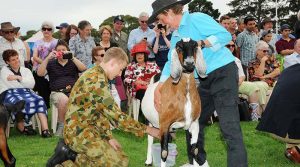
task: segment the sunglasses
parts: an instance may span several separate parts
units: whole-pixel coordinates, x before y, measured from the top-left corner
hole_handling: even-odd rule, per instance
[[[148,22],[146,21],[139,21],[144,24]]]
[[[96,56],[104,57],[104,54],[99,54],[101,55],[97,54]]]
[[[235,47],[234,43],[233,45],[227,44],[229,45],[226,45],[227,48],[234,47]]]
[[[11,31],[1,31],[5,34],[9,34],[12,33],[10,34],[14,33],[14,30],[9,30]]]
[[[43,27],[42,30],[43,31],[52,31],[52,28],[47,28]]]

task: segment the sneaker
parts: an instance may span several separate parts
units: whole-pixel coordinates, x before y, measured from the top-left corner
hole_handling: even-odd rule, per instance
[[[50,159],[48,161],[46,165],[46,167],[55,167],[60,164],[68,160],[72,160],[74,162],[76,158],[77,154],[77,153],[72,150],[65,144],[63,139],[60,139],[55,149],[54,155],[52,155]]]
[[[63,131],[64,127],[63,126],[59,126],[57,129],[56,134],[55,132],[55,136],[59,137],[63,137]]]

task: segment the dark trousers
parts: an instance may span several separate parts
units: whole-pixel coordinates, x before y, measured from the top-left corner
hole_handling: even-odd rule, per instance
[[[206,79],[200,79],[200,86],[198,87],[198,91],[200,95],[201,100],[202,110],[201,115],[199,119],[200,129],[199,127],[198,143],[197,147],[199,151],[197,158],[200,162],[200,166],[205,162],[206,158],[206,153],[204,149],[204,130],[207,120],[212,114],[216,109],[219,119],[219,123],[222,134],[225,141],[227,145],[227,167],[247,167],[247,155],[243,140],[242,132],[240,126],[240,120],[239,116],[237,103],[238,97],[238,72],[236,64],[233,62],[210,73]],[[188,154],[189,160],[192,165],[192,159],[190,143],[190,135],[187,130],[187,135]]]
[[[41,96],[44,100],[46,104],[47,108],[50,108],[50,95],[51,93],[49,85],[49,81],[43,77],[38,76],[36,72],[33,72],[33,74],[35,81],[35,85],[33,89],[33,90],[38,92],[39,96]]]

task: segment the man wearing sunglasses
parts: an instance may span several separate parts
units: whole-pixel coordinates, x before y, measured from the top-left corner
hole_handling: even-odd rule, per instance
[[[148,23],[149,16],[148,13],[144,12],[142,12],[139,16],[139,27],[135,29],[130,32],[127,47],[128,45],[128,50],[131,50],[135,44],[140,43],[146,43],[150,52],[149,56],[148,57],[148,61],[155,61],[155,56],[152,50],[152,43],[156,35],[155,31],[149,28]]]
[[[13,49],[17,51],[19,56],[19,61],[20,59],[21,66],[24,66],[24,62],[26,59],[27,55],[25,46],[23,42],[19,39],[15,37],[16,33],[19,31],[20,27],[15,27],[10,23],[12,22],[3,22],[2,24],[1,22],[1,27],[0,31],[2,35],[2,37],[0,37],[0,54],[1,56],[3,52],[8,49]],[[0,70],[3,66],[7,65],[6,64],[1,57],[0,60]]]

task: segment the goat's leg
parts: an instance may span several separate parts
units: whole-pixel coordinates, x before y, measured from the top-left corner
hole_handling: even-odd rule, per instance
[[[196,167],[200,167],[199,162],[197,162],[197,158],[196,158],[198,155],[199,154],[199,150],[197,146],[199,130],[199,123],[197,118],[195,121],[193,121],[189,129],[189,131],[191,135],[190,146],[191,144],[191,152],[194,158],[193,159],[193,166]]]
[[[134,120],[138,121],[139,111],[140,104],[140,100],[138,99],[134,98],[132,99],[133,107],[133,116]]]
[[[161,167],[166,167],[166,162],[168,154],[168,146],[169,136],[168,131],[167,131],[163,133],[161,139]]]
[[[147,158],[145,162],[145,166],[152,166],[152,147],[154,138],[150,135],[148,135],[148,143],[147,154]],[[153,127],[151,123],[148,124],[150,125],[148,126]]]

